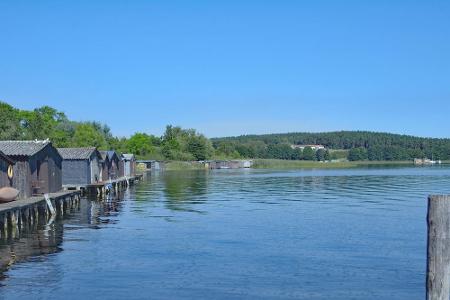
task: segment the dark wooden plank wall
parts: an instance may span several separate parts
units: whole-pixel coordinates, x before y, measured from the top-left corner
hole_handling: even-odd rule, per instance
[[[51,146],[46,147],[48,155],[47,157],[48,167],[48,193],[54,193],[62,190],[62,159],[61,157],[55,148]]]
[[[106,181],[109,180],[109,170],[110,166],[108,158],[107,160],[106,158],[102,164],[102,181]]]
[[[29,161],[16,161],[13,170],[14,170],[13,183],[13,187],[20,191],[18,199],[22,199],[27,198],[32,196],[32,176]]]
[[[0,157],[0,188],[3,187],[12,186],[12,181],[8,178],[7,173],[8,167],[10,164],[9,162],[4,160]]]

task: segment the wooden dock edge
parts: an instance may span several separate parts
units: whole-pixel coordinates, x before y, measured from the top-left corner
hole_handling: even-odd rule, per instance
[[[144,175],[142,174],[138,174],[130,177],[122,177],[108,181],[101,182],[90,184],[83,185],[77,184],[67,184],[63,185],[64,191],[80,191],[82,195],[87,195],[91,197],[104,198],[112,192],[116,193],[122,191],[128,187],[133,185],[137,182],[143,179]]]
[[[69,213],[74,209],[79,209],[81,195],[80,191],[67,191],[52,194],[48,194],[49,202],[52,206],[50,208],[44,196],[34,197],[7,203],[0,204],[0,238],[3,239],[14,238],[19,237],[21,232],[30,230],[36,227],[39,222],[43,222],[47,223],[50,219],[57,216],[61,217]]]

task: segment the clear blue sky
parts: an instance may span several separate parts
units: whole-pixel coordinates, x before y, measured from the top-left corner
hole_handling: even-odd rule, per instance
[[[109,124],[116,135],[130,135],[137,130],[160,135],[167,123],[195,128],[211,137],[216,136],[297,131],[371,130],[450,138],[450,1],[220,1],[35,1],[1,0],[0,5],[0,99],[25,110],[47,104],[63,111],[73,120],[95,120]]]

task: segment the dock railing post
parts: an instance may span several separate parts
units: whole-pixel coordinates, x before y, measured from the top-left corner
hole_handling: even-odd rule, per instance
[[[48,208],[49,209],[52,216],[54,216],[56,213],[55,209],[50,199],[48,194],[44,194],[44,197],[46,201]]]
[[[450,292],[450,233],[450,196],[430,196],[428,199],[428,212],[427,216],[428,234],[427,257],[426,292],[426,300],[449,300]]]

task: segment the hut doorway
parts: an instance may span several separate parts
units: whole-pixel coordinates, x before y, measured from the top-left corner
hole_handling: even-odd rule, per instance
[[[35,183],[34,184],[34,193],[38,194],[42,194],[49,193],[49,172],[48,159],[46,158],[46,159],[37,161],[37,179]]]

